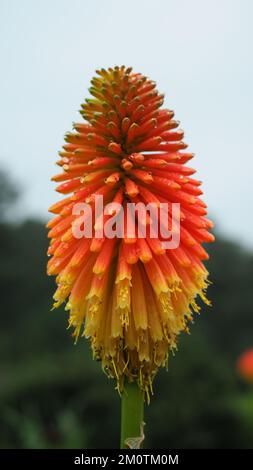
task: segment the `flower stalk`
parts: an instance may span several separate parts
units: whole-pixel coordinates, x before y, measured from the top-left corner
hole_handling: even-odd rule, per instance
[[[127,383],[124,387],[124,389],[121,400],[121,441],[120,445],[121,449],[130,448],[140,448],[144,439],[143,430],[144,421],[143,423],[144,411],[144,392],[139,388],[137,384],[133,382],[134,383]]]

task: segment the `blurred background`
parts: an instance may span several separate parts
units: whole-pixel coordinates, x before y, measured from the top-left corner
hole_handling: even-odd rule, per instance
[[[1,302],[0,357],[0,448],[112,448],[118,446],[120,400],[111,383],[100,369],[100,365],[92,361],[87,343],[82,339],[75,347],[67,326],[67,313],[62,309],[50,312],[55,280],[45,277],[47,236],[44,226],[48,218],[47,207],[57,200],[50,178],[56,171],[54,165],[66,131],[71,130],[71,122],[79,120],[78,109],[87,92],[90,80],[96,68],[125,64],[157,81],[158,88],[166,94],[166,106],[174,110],[186,133],[186,140],[196,155],[192,165],[198,170],[212,218],[216,223],[217,242],[209,248],[210,256],[208,267],[213,284],[208,291],[214,307],[204,308],[191,327],[191,334],[180,337],[178,354],[170,358],[169,371],[160,371],[154,383],[154,396],[146,412],[146,448],[253,448],[253,386],[241,380],[236,369],[237,357],[253,345],[252,282],[253,278],[252,151],[249,141],[252,123],[252,85],[253,65],[251,49],[253,3],[249,0],[196,1],[144,0],[123,2],[112,0],[103,1],[59,0],[30,1],[0,0],[1,94],[0,128],[2,133],[0,156],[0,280]]]

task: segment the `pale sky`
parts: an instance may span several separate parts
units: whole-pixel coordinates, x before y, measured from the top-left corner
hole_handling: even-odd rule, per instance
[[[6,169],[14,181],[23,188],[23,196],[18,207],[20,217],[29,215],[47,218],[47,207],[61,197],[53,191],[55,186],[49,178],[58,171],[55,165],[65,132],[71,130],[73,121],[82,120],[78,113],[81,103],[88,94],[89,82],[97,68],[124,64],[156,81],[159,90],[166,94],[165,105],[176,112],[176,118],[185,132],[185,140],[196,155],[190,164],[198,170],[197,177],[203,181],[204,198],[219,230],[227,236],[253,247],[252,192],[253,157],[251,144],[253,104],[253,56],[252,52],[253,26],[253,1],[247,0],[73,0],[0,0],[0,53],[1,61],[0,88],[1,98],[0,125],[1,135],[0,168]]]

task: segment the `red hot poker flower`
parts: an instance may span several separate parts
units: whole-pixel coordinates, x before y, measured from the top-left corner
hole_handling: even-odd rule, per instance
[[[102,366],[109,376],[116,379],[120,391],[123,387],[124,380],[136,381],[141,389],[148,392],[157,369],[166,364],[169,350],[176,348],[179,332],[186,331],[193,311],[200,312],[195,298],[199,295],[208,305],[205,293],[208,283],[208,273],[202,262],[209,258],[201,243],[213,241],[214,237],[208,231],[214,225],[206,217],[206,206],[201,198],[200,181],[193,178],[194,170],[185,165],[194,155],[186,151],[187,146],[183,141],[183,131],[179,130],[173,111],[162,109],[163,97],[157,90],[155,82],[123,66],[97,71],[97,76],[92,79],[90,91],[94,98],[86,100],[82,107],[81,113],[86,122],[74,124],[74,132],[68,133],[58,163],[63,171],[52,179],[59,183],[56,190],[67,196],[49,209],[56,215],[48,224],[51,241],[48,252],[51,257],[48,263],[48,274],[55,275],[58,287],[54,295],[56,308],[66,301],[66,308],[69,312],[69,323],[74,329],[73,335],[77,338],[80,334],[90,339],[94,357],[102,361]],[[76,203],[86,202],[94,213],[95,196],[103,196],[104,203],[117,202],[123,206],[125,214],[127,202],[158,205],[168,203],[167,223],[171,222],[173,202],[180,204],[180,245],[174,249],[164,248],[162,235],[154,238],[147,234],[144,238],[130,237],[124,231],[123,238],[95,238],[93,225],[93,238],[74,238],[73,227],[81,217],[72,212]],[[153,225],[148,217],[143,223],[144,228]],[[113,217],[103,212],[102,216],[103,222]],[[133,216],[132,227],[136,227],[136,220]]]
[[[252,383],[253,383],[253,349],[248,349],[250,350],[245,351],[239,358],[237,362],[237,368],[241,376],[246,380]]]

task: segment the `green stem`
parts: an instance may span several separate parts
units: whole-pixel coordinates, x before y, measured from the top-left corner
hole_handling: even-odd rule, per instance
[[[131,438],[140,438],[144,412],[144,393],[141,391],[136,383],[125,383],[124,389],[121,400],[121,449],[127,448],[124,440]]]

